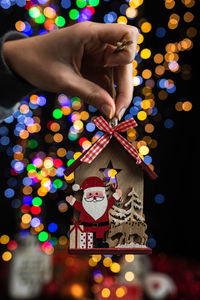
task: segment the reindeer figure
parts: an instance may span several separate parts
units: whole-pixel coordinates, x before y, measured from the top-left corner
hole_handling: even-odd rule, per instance
[[[111,226],[108,232],[106,241],[108,242],[110,248],[111,247],[116,247],[117,245],[130,244],[131,242],[136,243],[138,243],[142,245],[145,245],[147,240],[147,236],[145,233],[147,226],[144,222],[140,221],[135,222],[129,221],[116,226],[112,223]]]
[[[139,222],[128,222],[130,227],[129,226],[130,238],[130,242],[134,242],[138,243],[142,245],[145,245],[147,238],[147,234],[146,236],[145,232],[147,228],[147,225],[143,222],[141,221],[137,221]]]

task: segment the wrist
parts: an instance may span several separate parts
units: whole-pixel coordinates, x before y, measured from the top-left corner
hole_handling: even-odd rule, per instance
[[[12,68],[11,57],[12,59],[12,45],[9,44],[12,42],[8,41],[6,42],[4,42],[2,49],[2,54],[6,63],[8,67]]]

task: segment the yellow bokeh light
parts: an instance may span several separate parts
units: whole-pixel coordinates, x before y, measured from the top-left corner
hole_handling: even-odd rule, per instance
[[[48,18],[55,18],[56,14],[56,12],[54,8],[51,7],[47,7],[43,9],[45,10],[43,11],[45,16]]]
[[[101,260],[102,256],[100,255],[92,255],[92,259],[97,262],[99,262]]]
[[[129,2],[129,6],[137,8],[138,7],[143,4],[143,1],[145,0],[130,0]]]
[[[104,288],[103,290],[102,288],[101,294],[103,298],[107,298],[110,297],[111,291],[110,293],[110,289],[106,288]]]
[[[155,71],[156,75],[160,76],[164,74],[165,70],[165,67],[161,65],[158,65],[155,69]]]
[[[182,105],[182,109],[185,111],[190,111],[192,108],[192,103],[188,101],[185,101]]]
[[[113,262],[110,267],[110,270],[114,273],[118,273],[120,270],[120,264],[115,262]]]
[[[60,124],[59,124],[55,122],[54,122],[50,125],[50,129],[54,132],[56,132],[60,130]]]
[[[144,121],[147,117],[147,113],[144,111],[140,111],[139,113],[138,111],[137,117],[140,121]]]
[[[44,196],[48,193],[48,189],[44,188],[46,187],[41,187],[37,190],[38,196],[39,196],[43,197]]]
[[[81,152],[76,152],[73,157],[74,159],[75,160],[79,158],[82,154]]]
[[[89,117],[89,113],[86,111],[82,111],[80,114],[81,121],[82,119],[83,121],[88,119]]]
[[[129,282],[134,280],[134,273],[130,271],[125,273],[125,277],[126,281],[128,281]]]
[[[110,267],[112,263],[112,259],[109,257],[105,257],[103,261],[103,265],[106,267]]]
[[[143,100],[141,104],[141,106],[143,109],[147,109],[151,107],[151,101],[148,99],[144,100]]]
[[[133,128],[131,128],[127,130],[127,135],[130,137],[135,137],[136,135],[136,130]]]
[[[51,157],[47,157],[46,159],[45,157],[44,163],[44,167],[47,169],[51,168],[52,166],[53,168],[53,159]]]
[[[74,172],[73,172],[68,176],[64,176],[64,178],[68,183],[72,183],[74,180]]]
[[[126,15],[128,18],[132,18],[131,19],[136,17],[137,15],[137,9],[136,9],[133,7],[128,7],[126,10]]]
[[[83,297],[84,293],[84,289],[82,285],[78,284],[73,284],[70,289],[71,294],[76,298],[80,298]]]
[[[117,23],[120,24],[127,24],[127,22],[128,22],[126,17],[124,16],[120,16],[119,18],[118,16]]]
[[[12,253],[9,251],[5,251],[2,255],[2,259],[5,261],[7,261],[11,260],[12,256]]]
[[[58,143],[62,142],[63,138],[63,135],[59,133],[56,133],[53,137],[54,141],[57,143]]]
[[[42,231],[44,229],[44,225],[42,224],[38,225],[40,226],[34,228],[35,231],[38,232]]]
[[[139,148],[143,146],[147,145],[146,141],[142,140],[137,143],[137,147]]]
[[[152,25],[148,22],[144,22],[141,26],[141,30],[145,33],[147,33],[151,31],[152,27]]]
[[[21,218],[22,222],[25,224],[29,224],[32,218],[30,214],[26,213],[28,214],[24,214]]]
[[[121,298],[125,296],[126,292],[127,292],[126,287],[122,287],[124,286],[117,288],[116,291],[116,296],[119,298]]]
[[[17,21],[15,24],[15,27],[17,31],[24,31],[26,27],[25,23],[21,21]]]
[[[134,260],[134,255],[130,254],[126,254],[128,255],[125,255],[125,260],[128,262],[133,262]]]
[[[48,178],[44,178],[43,180],[42,178],[41,185],[42,186],[49,190],[51,186],[51,180]]]
[[[147,48],[144,49],[140,51],[142,52],[140,54],[143,59],[147,59],[150,58],[151,54],[151,50]]]
[[[73,125],[75,129],[75,130],[80,131],[82,128],[83,130],[83,122],[79,120],[78,120],[74,122]]]
[[[154,62],[158,64],[162,63],[163,59],[163,55],[159,53],[157,53],[154,57]]]
[[[91,146],[91,142],[87,141],[84,141],[82,144],[83,149],[86,150]]]
[[[24,129],[25,130],[21,130],[19,134],[20,138],[23,139],[27,139],[29,136],[29,132],[28,131]]]
[[[61,110],[64,116],[65,115],[69,115],[71,112],[71,108],[69,107],[62,107]]]
[[[91,267],[95,267],[97,265],[97,261],[94,261],[91,257],[88,262],[89,266]]]
[[[145,69],[144,71],[143,69],[142,76],[144,79],[149,79],[152,75],[152,74],[151,70],[147,69]]]
[[[10,239],[8,235],[5,234],[1,236],[0,239],[0,243],[5,245],[6,244],[10,241]]]
[[[149,152],[149,148],[146,146],[141,146],[139,149],[139,153],[143,155],[147,155]]]
[[[136,43],[141,44],[144,40],[144,36],[140,33],[138,37],[138,42]]]
[[[173,1],[165,1],[165,7],[168,9],[172,9],[175,5],[175,1],[171,0]]]
[[[145,131],[148,133],[152,133],[154,130],[154,125],[150,124],[146,124],[145,127]]]

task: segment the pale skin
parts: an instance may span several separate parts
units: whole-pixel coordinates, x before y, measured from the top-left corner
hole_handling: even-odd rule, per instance
[[[58,93],[64,93],[69,96],[77,96],[87,103],[92,105],[102,112],[108,119],[116,115],[120,120],[131,101],[133,93],[133,61],[135,57],[138,35],[138,31],[136,27],[122,24],[105,24],[89,22],[83,22],[43,35],[17,40],[5,42],[3,48],[3,55],[9,67],[20,76],[37,88],[46,91]],[[117,85],[117,92],[115,101],[110,94],[109,72],[111,67],[114,67],[114,80]],[[115,44],[124,40],[134,42],[121,51],[114,53],[116,46]]]
[[[86,193],[85,197],[88,199],[91,197],[93,197],[95,200],[95,197],[103,197],[103,195],[102,191],[100,191],[96,190],[96,191]],[[73,198],[75,197],[71,195],[66,197],[66,201],[70,204],[71,203]],[[120,189],[116,189],[115,194],[116,192],[118,196],[121,197],[122,195],[122,191]]]

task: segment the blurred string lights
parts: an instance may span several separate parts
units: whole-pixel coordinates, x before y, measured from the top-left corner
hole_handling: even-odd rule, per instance
[[[54,109],[41,135],[42,111],[48,101],[44,95],[34,94],[22,101],[18,110],[0,125],[0,147],[11,159],[10,176],[7,181],[7,186],[4,192],[4,197],[10,199],[13,208],[20,210],[20,233],[22,237],[31,233],[38,236],[43,251],[50,255],[54,252],[54,248],[57,244],[66,246],[67,240],[67,235],[57,236],[58,226],[54,220],[45,227],[42,216],[43,204],[47,197],[52,197],[60,191],[64,191],[74,179],[74,174],[64,177],[64,169],[81,155],[82,151],[88,149],[103,133],[97,130],[91,120],[97,115],[96,109],[90,105],[86,109],[79,97],[68,98],[65,94],[58,95],[58,105]],[[176,1],[170,0],[165,0],[163,9],[168,11],[169,16],[168,23],[158,27],[152,32],[153,24],[139,15],[140,7],[146,3],[142,0],[126,0],[116,8],[105,14],[101,21],[105,23],[116,23],[128,24],[134,19],[140,31],[137,48],[137,54],[133,63],[134,69],[133,74],[135,90],[132,102],[124,117],[125,120],[131,117],[135,118],[143,129],[143,133],[138,134],[134,128],[127,131],[127,139],[137,147],[140,155],[149,166],[154,169],[150,152],[158,146],[158,141],[153,137],[157,125],[160,121],[167,130],[174,126],[174,121],[170,118],[162,119],[158,110],[159,103],[167,100],[170,95],[176,92],[175,74],[181,76],[183,80],[191,79],[191,67],[188,63],[180,65],[179,58],[182,52],[193,49],[193,38],[197,35],[197,30],[192,24],[195,15],[188,10],[196,5],[194,0],[182,0],[182,5],[185,11],[182,17],[176,11]],[[28,12],[27,20],[18,20],[15,24],[15,29],[30,37],[34,33],[43,34],[63,27],[70,23],[80,22],[91,19],[95,20],[95,10],[97,6],[112,2],[108,0],[79,0],[75,1],[63,0],[59,3],[65,11],[64,17],[59,13],[59,9],[53,1],[47,0],[28,1],[18,0],[0,0],[0,5],[5,11],[16,5]],[[12,253],[17,247],[17,242],[11,239],[6,233],[0,237],[0,243],[6,247],[2,255],[3,261],[9,261],[12,257]],[[155,34],[154,38],[163,39],[163,51],[152,53],[151,49],[144,46],[145,37],[151,34]],[[169,43],[166,34],[179,29],[180,22],[184,23],[187,27],[184,38]],[[192,108],[192,104],[189,99],[178,99],[173,108],[179,112],[189,112]],[[57,208],[60,213],[65,213],[68,209],[67,202],[61,199],[57,203]],[[104,257],[103,262],[115,272],[119,266],[112,263],[111,257]],[[17,144],[13,146],[9,136],[11,124],[14,128],[14,134],[18,139]],[[157,194],[154,201],[160,205],[166,200],[162,194]],[[148,245],[153,248],[156,244],[156,240],[150,236]],[[49,145],[48,153],[40,148],[42,143]],[[93,256],[89,261],[90,266],[97,266]],[[95,273],[95,280],[100,280],[100,273]],[[151,67],[144,68],[147,64]]]

